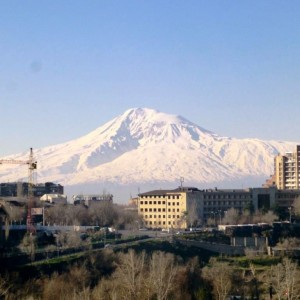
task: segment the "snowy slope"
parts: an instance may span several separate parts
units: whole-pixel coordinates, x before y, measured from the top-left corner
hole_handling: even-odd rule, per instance
[[[249,176],[263,176],[268,177],[273,171],[273,159],[276,154],[295,150],[296,143],[291,142],[265,141],[254,139],[238,139],[219,136],[192,123],[181,117],[163,113],[150,109],[135,108],[129,110],[83,137],[65,143],[34,150],[34,154],[38,163],[37,182],[54,181],[67,186],[100,181],[99,177],[104,181],[122,184],[142,183],[160,181],[171,182],[178,181],[180,177],[184,177],[186,181],[205,183],[242,178]],[[0,165],[0,182],[22,180],[27,182],[27,171],[26,166]],[[27,160],[30,151],[3,158]]]

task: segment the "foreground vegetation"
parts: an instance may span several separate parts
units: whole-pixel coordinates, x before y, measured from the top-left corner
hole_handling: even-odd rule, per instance
[[[104,300],[130,299],[135,300],[165,300],[169,299],[206,300],[214,299],[227,300],[230,295],[237,295],[249,299],[270,299],[271,295],[275,299],[299,299],[300,291],[300,270],[297,264],[288,258],[271,258],[262,256],[258,257],[254,256],[230,258],[226,257],[213,257],[193,248],[181,248],[175,243],[152,241],[137,244],[133,246],[93,251],[72,255],[53,258],[37,264],[33,263],[10,272],[2,274],[0,278],[0,295],[5,299],[18,299],[75,300],[79,299]]]

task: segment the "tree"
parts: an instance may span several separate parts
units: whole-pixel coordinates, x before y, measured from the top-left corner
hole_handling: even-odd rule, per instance
[[[300,218],[300,197],[298,197],[294,199],[292,207],[293,207],[293,212],[295,216],[297,219]]]
[[[235,225],[239,223],[240,218],[240,214],[238,210],[233,208],[230,208],[226,213],[223,219],[223,223],[226,224]]]
[[[128,299],[137,300],[142,299],[142,290],[144,283],[144,278],[147,278],[144,274],[146,259],[145,251],[138,255],[133,251],[135,250],[130,249],[127,254],[119,253],[119,263],[117,264],[117,268],[113,276],[119,285],[119,295],[121,299]]]
[[[157,251],[152,254],[149,265],[149,274],[148,279],[149,285],[153,292],[155,299],[160,300],[166,300],[171,292],[174,288],[174,279],[177,272],[178,268],[174,261],[174,255],[165,253],[160,251]]]
[[[221,300],[226,300],[228,296],[232,286],[232,284],[233,268],[227,263],[225,262],[217,261],[216,258],[211,258],[209,262],[209,265],[203,268],[203,277],[211,283],[213,287],[213,291],[216,298],[216,299]]]
[[[36,244],[37,241],[36,236],[31,233],[26,233],[23,238],[19,246],[20,250],[26,253],[30,256],[31,261],[34,261],[35,258]]]
[[[4,297],[3,299],[5,298],[6,300],[5,296],[8,294],[10,287],[11,289],[11,284],[10,286],[8,276],[1,276],[0,274],[0,298]]]
[[[298,265],[291,260],[287,258],[283,258],[282,262],[276,265],[271,267],[268,274],[272,287],[278,298],[278,300],[285,299],[290,300],[294,300],[299,299],[300,291],[300,273]]]
[[[278,218],[273,211],[268,211],[264,213],[265,212],[259,211],[253,215],[253,222],[256,223],[267,223],[269,224],[274,222]]]

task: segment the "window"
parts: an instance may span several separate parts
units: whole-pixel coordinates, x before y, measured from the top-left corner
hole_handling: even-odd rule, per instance
[[[152,205],[152,201],[149,201],[149,204]]]
[[[145,201],[146,206],[148,203],[148,201]]]
[[[181,216],[177,215],[177,219],[181,218],[179,217]]]
[[[178,201],[177,204],[178,207],[180,205]]]
[[[177,209],[177,212],[179,212],[179,209]]]
[[[153,204],[156,205],[156,201],[154,201]]]
[[[164,201],[161,203],[164,205],[167,203]]]
[[[158,201],[158,205],[161,205],[161,201]]]
[[[161,212],[161,208],[158,208],[158,212]]]
[[[171,209],[169,207],[168,212],[171,212]]]
[[[173,209],[173,212],[175,212],[175,209]]]
[[[156,208],[154,208],[153,211],[156,212]]]
[[[141,208],[140,211],[143,212],[143,208]]]
[[[141,206],[143,203],[143,201],[140,201]]]
[[[152,208],[149,208],[149,212],[152,212]]]
[[[161,210],[164,212],[167,210],[164,208]]]
[[[145,212],[148,212],[148,210],[149,209],[145,208]]]

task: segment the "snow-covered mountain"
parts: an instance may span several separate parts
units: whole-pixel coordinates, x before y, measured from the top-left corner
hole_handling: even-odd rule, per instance
[[[114,183],[121,185],[132,184],[137,185],[148,182],[179,182],[179,177],[184,177],[185,182],[196,182],[200,184],[214,182],[218,182],[242,179],[251,176],[269,177],[273,170],[273,161],[276,154],[295,150],[296,142],[265,141],[254,139],[239,139],[219,136],[179,116],[170,115],[145,108],[129,109],[123,114],[84,136],[68,142],[39,149],[34,149],[34,154],[38,164],[37,177],[38,182],[53,181],[68,186],[102,181]],[[7,165],[0,165],[0,182],[23,180],[27,182],[27,170],[25,166]],[[28,160],[29,151],[19,154],[0,158],[9,159]]]

